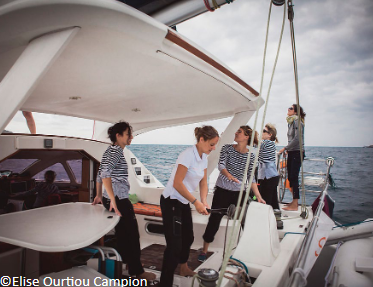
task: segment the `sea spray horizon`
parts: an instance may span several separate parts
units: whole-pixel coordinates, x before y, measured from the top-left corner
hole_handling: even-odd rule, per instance
[[[322,158],[333,157],[335,161],[334,165],[331,169],[332,177],[336,185],[336,188],[329,187],[328,192],[335,202],[333,219],[342,224],[357,222],[373,217],[373,179],[372,175],[373,171],[373,148],[351,147],[306,147],[306,158]],[[171,172],[179,154],[190,145],[171,145],[149,144],[133,144],[128,147],[149,170],[162,184],[166,185]],[[325,162],[304,161],[304,171],[317,172],[325,173],[327,167]],[[306,193],[306,205],[312,204],[318,195],[314,193]],[[290,201],[291,197],[290,192],[287,191],[283,201]],[[278,146],[278,150],[282,147]]]

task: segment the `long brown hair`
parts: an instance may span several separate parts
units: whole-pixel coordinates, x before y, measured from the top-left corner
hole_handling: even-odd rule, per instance
[[[303,118],[303,122],[304,121],[306,114],[301,106],[299,106],[300,108],[300,113],[297,112],[298,108],[297,104],[293,104],[294,111],[297,115],[301,117],[302,120]]]
[[[249,127],[251,126],[246,125],[244,126],[240,126],[240,130],[241,129],[243,130],[245,135],[248,136],[249,136],[248,141],[248,145],[250,145],[252,134],[253,132],[251,128]],[[254,141],[254,145],[258,145],[258,134],[259,133],[255,132]]]

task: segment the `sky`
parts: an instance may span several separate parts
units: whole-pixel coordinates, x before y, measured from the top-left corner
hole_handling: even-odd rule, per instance
[[[336,0],[320,1],[315,0],[307,1],[294,0],[294,24],[298,71],[300,103],[306,113],[305,146],[364,146],[373,145],[373,0],[340,1]],[[237,0],[232,3],[224,6],[212,13],[206,13],[177,26],[179,32],[223,62],[242,79],[259,92],[260,86],[266,28],[270,1],[254,0]],[[286,145],[287,124],[286,120],[287,108],[296,102],[289,22],[286,18],[280,54],[269,98],[265,122],[275,123],[278,133],[279,145]],[[204,124],[212,124],[219,132],[223,132],[230,119],[222,119],[214,121],[152,131],[135,137],[132,144],[184,144],[189,145],[194,143],[193,129]],[[38,133],[76,136],[91,138],[93,125],[92,120],[74,119],[66,117],[34,113]],[[262,96],[266,97],[280,35],[284,7],[273,6],[270,23],[266,63]],[[21,113],[17,113],[6,129],[15,132],[28,132],[25,121]],[[261,124],[264,106],[260,109],[258,125]],[[254,116],[248,123],[253,126]]]

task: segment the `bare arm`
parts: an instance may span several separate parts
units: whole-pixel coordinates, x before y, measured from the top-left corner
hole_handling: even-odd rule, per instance
[[[201,180],[199,185],[200,189],[200,195],[201,201],[204,205],[206,208],[210,208],[210,207],[207,202],[208,187],[207,180],[207,169],[205,169],[204,172],[204,176],[202,180]]]
[[[102,181],[108,195],[111,201],[110,206],[110,212],[113,208],[117,215],[122,216],[120,212],[117,208],[117,207],[116,203],[113,189],[112,184],[111,178],[110,177],[108,178],[102,178]]]
[[[259,203],[264,203],[264,204],[266,203],[263,199],[259,191],[256,183],[254,181],[251,186],[252,189],[254,193],[257,198]]]
[[[22,112],[27,122],[27,124],[31,134],[36,134],[36,126],[32,113],[27,111],[24,111]]]
[[[239,180],[232,175],[226,170],[228,169],[223,169],[222,168],[221,173],[229,179],[227,180],[235,181],[233,182],[240,183]]]
[[[204,205],[201,201],[197,200],[195,201],[196,198],[191,194],[185,186],[183,182],[184,179],[188,170],[188,168],[180,164],[179,164],[176,171],[173,187],[186,199],[190,202],[194,202],[194,205],[196,209],[199,213],[207,215],[208,213],[205,206]]]
[[[102,182],[98,182],[97,180],[96,185],[96,196],[93,202],[92,201],[92,205],[96,205],[97,204],[102,203]]]

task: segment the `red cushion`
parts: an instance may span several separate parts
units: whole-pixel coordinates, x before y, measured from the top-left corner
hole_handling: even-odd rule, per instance
[[[142,203],[135,203],[137,204],[133,204],[135,214],[140,214],[147,215],[151,216],[162,217],[162,215],[161,210],[159,205],[150,204]]]

